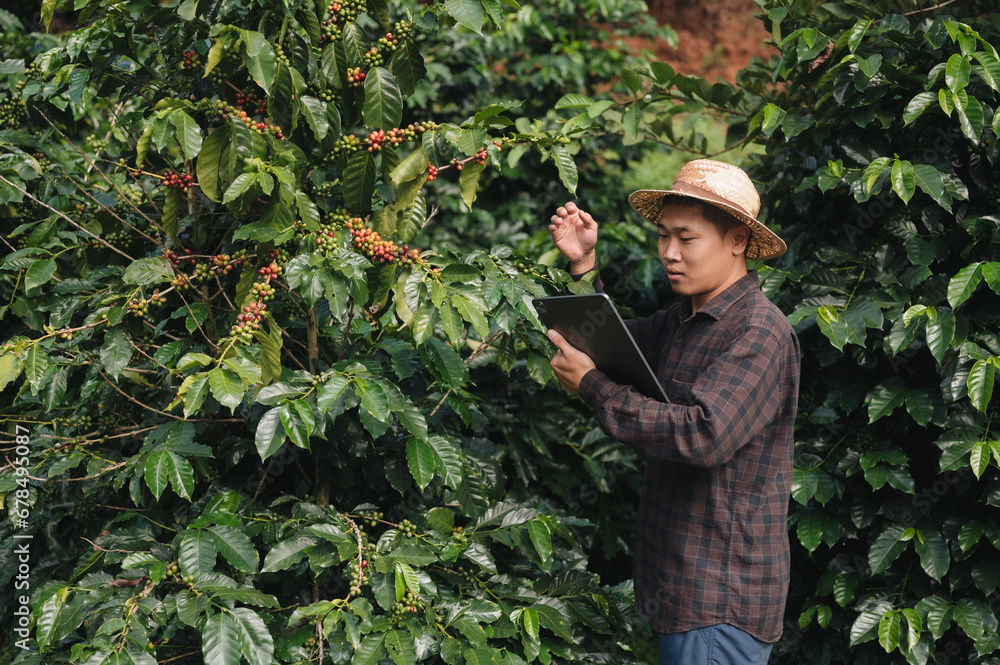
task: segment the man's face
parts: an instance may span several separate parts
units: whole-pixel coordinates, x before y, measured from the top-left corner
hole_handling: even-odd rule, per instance
[[[691,296],[695,311],[746,273],[744,252],[749,231],[745,225],[739,223],[722,236],[715,226],[704,217],[699,207],[667,202],[664,206],[659,226],[658,253],[674,291],[681,295]]]

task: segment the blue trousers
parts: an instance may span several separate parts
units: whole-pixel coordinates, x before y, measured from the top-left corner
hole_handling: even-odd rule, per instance
[[[720,624],[681,633],[660,635],[660,665],[766,665],[773,645],[761,641],[739,629],[727,624]]]

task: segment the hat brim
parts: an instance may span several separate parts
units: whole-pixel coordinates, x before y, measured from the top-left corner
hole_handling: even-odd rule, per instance
[[[629,195],[628,200],[632,208],[645,219],[655,225],[659,224],[666,196],[676,196],[697,199],[721,209],[730,214],[750,228],[751,236],[746,249],[746,258],[754,260],[766,260],[778,257],[786,252],[787,246],[783,240],[742,208],[711,192],[687,183],[675,183],[671,190],[638,190]]]

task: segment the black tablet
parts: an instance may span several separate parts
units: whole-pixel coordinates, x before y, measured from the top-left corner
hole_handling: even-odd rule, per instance
[[[561,334],[576,348],[587,354],[594,362],[597,368],[617,383],[630,385],[646,396],[667,403],[668,399],[654,372],[641,352],[609,297],[601,292],[593,294],[570,295],[535,298],[532,302],[543,324]]]

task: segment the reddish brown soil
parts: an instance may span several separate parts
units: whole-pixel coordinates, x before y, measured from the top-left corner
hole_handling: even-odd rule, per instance
[[[735,83],[736,73],[748,64],[752,56],[756,55],[766,59],[778,50],[764,43],[771,36],[756,15],[760,8],[751,0],[649,0],[651,14],[662,24],[672,27],[678,34],[678,48],[673,50],[663,39],[653,43],[632,40],[632,47],[652,49],[658,59],[669,63],[680,73],[701,76],[711,80],[720,79]]]

